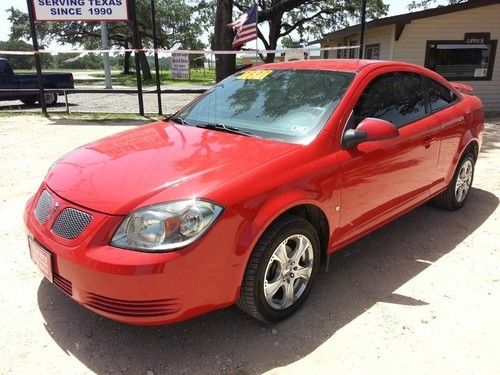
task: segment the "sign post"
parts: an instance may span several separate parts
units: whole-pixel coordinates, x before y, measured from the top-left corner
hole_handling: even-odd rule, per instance
[[[103,57],[103,61],[105,76],[105,85],[106,89],[112,89],[111,74],[110,64],[109,57],[109,52],[104,52],[102,56]],[[100,25],[101,31],[101,48],[104,50],[108,50],[109,48],[108,38],[107,25],[106,21],[101,21]]]
[[[133,33],[135,62],[139,108],[140,115],[144,115],[144,109],[141,74],[138,51],[139,47],[139,38],[135,0],[71,0],[65,1],[43,0],[27,0],[33,43],[33,48],[35,55],[39,85],[40,95],[40,101],[43,113],[47,115],[43,92],[40,57],[38,51],[38,46],[34,21],[83,21],[87,22],[118,21],[128,22],[130,13],[131,24]],[[106,37],[102,35],[103,45]]]
[[[27,0],[27,4],[30,23],[30,27],[33,47],[35,62],[39,92],[39,102],[41,106],[43,115],[48,116],[45,100],[43,85],[42,74],[41,61],[39,52],[39,48],[36,30],[34,14],[33,4],[32,0]]]
[[[158,114],[162,116],[162,107],[161,90],[161,86],[159,66],[158,51],[157,52],[158,47],[156,23],[155,0],[151,0],[151,8],[153,35],[154,58],[155,66],[156,80],[157,92],[158,110]]]
[[[144,108],[142,86],[142,82],[140,64],[139,56],[138,52],[139,46],[139,34],[138,29],[136,9],[136,5],[135,0],[130,0],[131,20],[133,33],[134,53],[135,65],[137,86],[138,92],[139,112],[141,116],[144,116]]]

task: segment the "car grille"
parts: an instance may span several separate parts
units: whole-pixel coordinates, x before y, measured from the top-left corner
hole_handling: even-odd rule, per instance
[[[35,208],[35,215],[40,224],[44,224],[47,220],[49,214],[54,201],[52,197],[48,191],[44,190],[41,194]]]
[[[74,239],[79,236],[92,220],[92,216],[89,214],[73,208],[64,208],[54,222],[52,226],[52,231],[61,237],[68,239]]]
[[[138,317],[155,317],[169,315],[178,312],[181,308],[180,299],[169,299],[149,300],[135,301],[123,300],[106,297],[93,293],[88,293],[84,305],[94,309],[109,313],[123,316]]]

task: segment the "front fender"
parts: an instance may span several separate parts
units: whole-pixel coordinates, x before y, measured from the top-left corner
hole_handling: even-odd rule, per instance
[[[257,213],[250,219],[244,220],[238,232],[235,243],[238,245],[235,250],[236,254],[244,265],[241,269],[241,280],[242,278],[251,253],[257,242],[264,232],[278,217],[291,208],[303,205],[314,205],[323,211],[328,221],[329,228],[333,228],[335,223],[332,223],[333,212],[330,208],[336,205],[325,202],[321,202],[315,192],[311,192],[297,189],[295,190],[284,192],[274,195],[260,204]],[[335,199],[340,198],[335,195]]]

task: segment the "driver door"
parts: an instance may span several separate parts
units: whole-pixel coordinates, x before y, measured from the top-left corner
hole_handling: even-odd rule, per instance
[[[340,227],[336,237],[340,242],[345,242],[364,235],[366,231],[384,223],[399,213],[427,199],[434,175],[435,165],[439,144],[430,138],[430,121],[434,121],[432,116],[427,116],[428,112],[422,84],[422,77],[417,73],[408,71],[373,74],[359,97],[343,132],[350,128],[354,129],[365,118],[370,117],[379,118],[390,122],[398,128],[399,136],[390,140],[371,141],[340,151],[339,158],[341,167],[341,202]]]

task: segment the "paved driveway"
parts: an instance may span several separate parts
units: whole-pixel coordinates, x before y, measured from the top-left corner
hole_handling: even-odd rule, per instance
[[[30,260],[21,216],[25,202],[36,189],[50,165],[62,154],[85,142],[137,125],[133,123],[124,124],[77,122],[62,120],[53,121],[34,116],[0,118],[0,245],[2,260],[0,279],[0,374],[167,374],[250,374],[267,372],[285,374],[372,374],[498,374],[500,353],[500,213],[498,209],[500,190],[500,121],[488,125],[485,141],[478,163],[474,186],[466,206],[458,212],[448,212],[424,205],[334,255],[330,272],[321,275],[307,303],[299,313],[281,324],[267,325],[254,321],[232,307],[182,323],[160,327],[137,327],[120,324],[97,316],[73,302],[55,287],[43,279]]]

